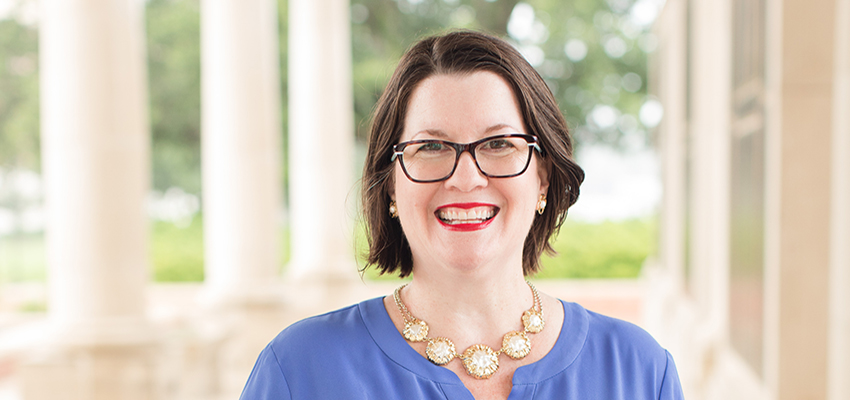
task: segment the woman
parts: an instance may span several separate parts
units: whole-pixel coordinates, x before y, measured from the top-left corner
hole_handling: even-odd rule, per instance
[[[548,240],[564,221],[568,208],[576,201],[584,173],[572,160],[572,148],[565,121],[544,81],[513,47],[500,39],[476,32],[461,31],[424,39],[413,46],[402,59],[376,108],[363,175],[363,206],[369,230],[369,262],[383,272],[413,279],[390,295],[296,323],[283,331],[261,354],[241,397],[247,399],[682,399],[676,368],[670,355],[641,329],[538,292],[524,277],[538,271],[541,252],[551,249]]]

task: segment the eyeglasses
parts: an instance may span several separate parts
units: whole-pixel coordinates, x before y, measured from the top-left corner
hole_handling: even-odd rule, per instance
[[[530,163],[533,148],[541,153],[537,137],[530,135],[514,133],[487,137],[471,143],[461,144],[440,140],[425,139],[403,142],[393,146],[394,153],[391,158],[391,162],[398,158],[404,173],[412,182],[427,183],[443,181],[451,177],[457,167],[460,156],[465,150],[470,153],[478,169],[483,175],[493,178],[508,178],[523,174]]]

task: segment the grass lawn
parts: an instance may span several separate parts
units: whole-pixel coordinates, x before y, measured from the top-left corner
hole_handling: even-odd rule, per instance
[[[186,282],[203,281],[204,277],[203,231],[202,218],[192,218],[191,224],[186,227],[179,227],[169,222],[156,221],[152,223],[150,243],[150,258],[152,266],[151,276],[154,281],[161,282]]]
[[[656,253],[657,243],[656,219],[648,218],[614,222],[591,223],[568,221],[563,225],[558,236],[553,243],[553,247],[557,253],[553,256],[544,255],[541,260],[542,268],[535,278],[539,279],[612,278],[637,278],[646,257]],[[365,275],[367,279],[380,279],[395,280],[395,277],[380,276],[374,269],[368,269]],[[360,266],[364,263],[363,259],[358,259]],[[358,239],[358,244],[366,242]]]
[[[40,234],[25,234],[21,235],[0,237],[0,284],[10,282],[43,281],[46,277],[46,263],[44,235]]]
[[[551,278],[637,278],[644,261],[648,256],[656,253],[657,245],[657,236],[656,221],[652,219],[636,219],[627,221],[595,223],[568,222],[563,225],[553,247],[558,254],[553,257],[544,256],[541,262],[543,267],[537,277],[542,279]]]
[[[567,221],[553,245],[558,254],[554,257],[544,256],[542,272],[536,276],[541,279],[564,278],[632,278],[637,276],[646,257],[656,251],[657,227],[654,219],[641,219],[618,222],[588,223]],[[150,255],[152,280],[159,282],[181,282],[202,281],[204,276],[203,235],[202,218],[195,218],[188,227],[179,227],[167,222],[152,222],[151,229]],[[0,238],[0,284],[9,282],[42,281],[46,278],[43,234]],[[281,253],[281,270],[289,259],[288,232],[284,229],[280,233]],[[366,272],[366,279],[386,279],[371,269]],[[357,243],[357,252],[361,255],[366,242],[360,234]],[[363,260],[358,256],[358,263],[362,268]]]

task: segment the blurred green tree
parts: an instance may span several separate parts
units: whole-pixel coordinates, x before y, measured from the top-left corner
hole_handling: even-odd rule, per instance
[[[14,12],[0,20],[0,170],[8,170],[22,168],[36,171],[40,170],[39,131],[38,62],[38,37],[36,28],[18,21]]]
[[[200,167],[200,13],[198,0],[152,0],[147,3],[146,18],[147,54],[152,142],[152,159],[153,187],[161,191],[175,185],[190,193],[200,193],[201,188]]]
[[[646,83],[647,53],[654,50],[654,37],[650,31],[644,11],[656,3],[652,0],[579,0],[568,2],[556,0],[529,0],[522,2],[515,0],[352,0],[352,29],[357,137],[364,140],[368,132],[368,118],[398,59],[407,47],[420,37],[453,28],[480,29],[502,37],[512,42],[537,69],[546,80],[557,99],[579,144],[601,143],[627,149],[647,142],[647,127],[642,124],[639,117],[640,108],[647,99]]]

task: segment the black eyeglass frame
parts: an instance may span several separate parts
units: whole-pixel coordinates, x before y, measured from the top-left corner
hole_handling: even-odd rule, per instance
[[[484,175],[490,178],[508,178],[522,175],[527,169],[534,151],[529,151],[525,165],[518,173],[507,175],[492,175],[483,171],[477,159],[474,151],[477,146],[485,142],[496,139],[518,137],[527,140],[527,145],[542,154],[537,136],[517,133],[511,133],[499,135],[489,136],[473,142],[462,144],[447,141],[438,139],[425,139],[413,140],[399,143],[393,146],[393,153],[390,161],[393,162],[398,158],[403,172],[409,180],[418,183],[431,183],[443,181],[449,179],[455,172],[461,156],[463,152],[469,152],[473,159],[478,170]],[[403,152],[406,147],[410,145],[426,143],[432,143],[437,142],[450,146],[455,149],[456,155],[453,167],[447,175],[441,178],[428,180],[422,180],[414,179],[408,172],[403,161]]]

